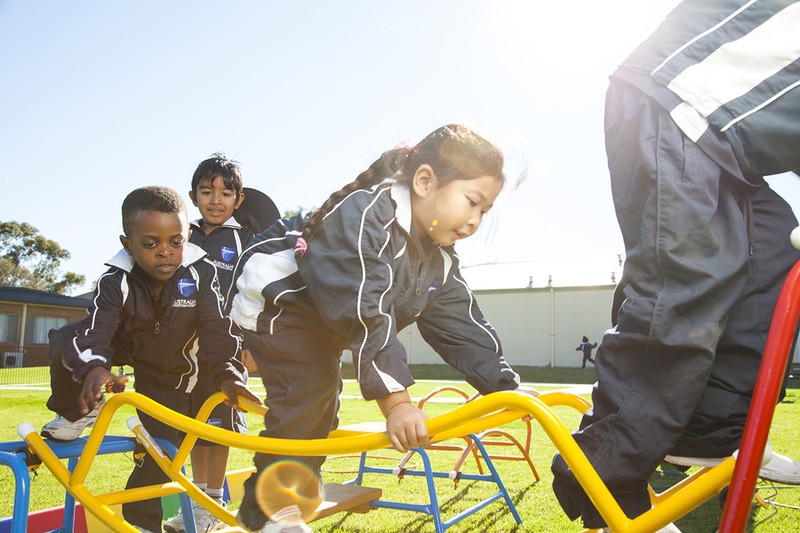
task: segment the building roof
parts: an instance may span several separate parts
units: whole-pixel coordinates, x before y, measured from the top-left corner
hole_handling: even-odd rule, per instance
[[[605,255],[534,261],[503,263],[491,263],[460,267],[461,273],[472,290],[554,287],[580,287],[616,284],[620,278],[622,270],[622,257],[615,255]]]
[[[0,302],[5,302],[59,307],[80,308],[86,308],[89,303],[89,298],[68,296],[50,292],[27,288],[19,287],[4,287],[0,286]]]

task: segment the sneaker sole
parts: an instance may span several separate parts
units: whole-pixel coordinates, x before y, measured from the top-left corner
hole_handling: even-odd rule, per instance
[[[668,456],[663,460],[668,463],[682,467],[691,467],[712,468],[721,463],[719,462],[715,463],[713,459],[705,461],[701,458],[695,461],[685,461]],[[762,471],[759,471],[759,478],[764,480],[783,484],[796,486],[800,485],[800,480],[796,477],[781,477],[781,475]]]
[[[83,432],[76,437],[67,439],[58,437],[52,434],[48,431],[43,429],[40,433],[41,436],[48,439],[57,441],[62,442],[71,442],[76,440],[81,437]],[[86,430],[87,429],[92,426],[87,426]]]
[[[164,531],[167,533],[185,533],[185,529],[176,529],[172,527],[165,525],[164,526]]]
[[[777,483],[788,485],[798,486],[800,485],[800,481],[797,477],[789,478],[782,478],[778,475],[768,474],[764,474],[759,471],[759,477],[764,480],[772,482]]]

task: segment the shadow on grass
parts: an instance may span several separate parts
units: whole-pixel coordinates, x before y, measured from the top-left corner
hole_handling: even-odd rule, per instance
[[[727,488],[719,494],[713,497],[682,517],[675,521],[675,525],[682,531],[714,533],[717,529],[716,525],[720,521],[727,493]],[[662,463],[661,468],[650,477],[650,484],[657,492],[661,492],[681,481],[688,475],[679,469],[681,468],[667,463]],[[747,531],[753,531],[756,525],[752,512],[748,520]],[[762,517],[759,522],[766,521]],[[708,524],[716,524],[710,528]],[[754,508],[758,507],[754,503]]]

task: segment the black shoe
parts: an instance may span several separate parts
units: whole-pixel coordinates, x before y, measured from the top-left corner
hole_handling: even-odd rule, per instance
[[[259,531],[265,526],[268,521],[268,517],[264,514],[255,497],[255,489],[245,482],[244,489],[244,493],[240,507],[237,514],[237,522],[245,529],[252,531]]]

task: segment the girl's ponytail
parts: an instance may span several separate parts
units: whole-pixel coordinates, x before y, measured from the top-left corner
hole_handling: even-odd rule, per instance
[[[373,162],[368,169],[358,175],[356,179],[332,194],[328,198],[321,206],[310,214],[306,223],[302,234],[297,240],[294,251],[295,258],[301,259],[307,250],[308,242],[316,233],[322,221],[329,211],[350,193],[357,190],[368,189],[379,183],[384,179],[393,175],[401,168],[411,149],[406,147],[401,147],[383,153],[380,158]]]
[[[294,251],[295,257],[299,259],[306,253],[308,242],[316,233],[322,221],[331,209],[352,192],[361,189],[368,189],[399,172],[398,181],[410,181],[419,167],[426,164],[431,167],[437,179],[437,186],[441,187],[456,179],[470,180],[485,176],[493,176],[502,183],[506,180],[503,171],[504,162],[503,155],[499,148],[466,126],[454,124],[440,127],[429,134],[414,147],[402,146],[386,152],[352,182],[330,196],[322,205],[309,216],[302,235],[298,239]]]

